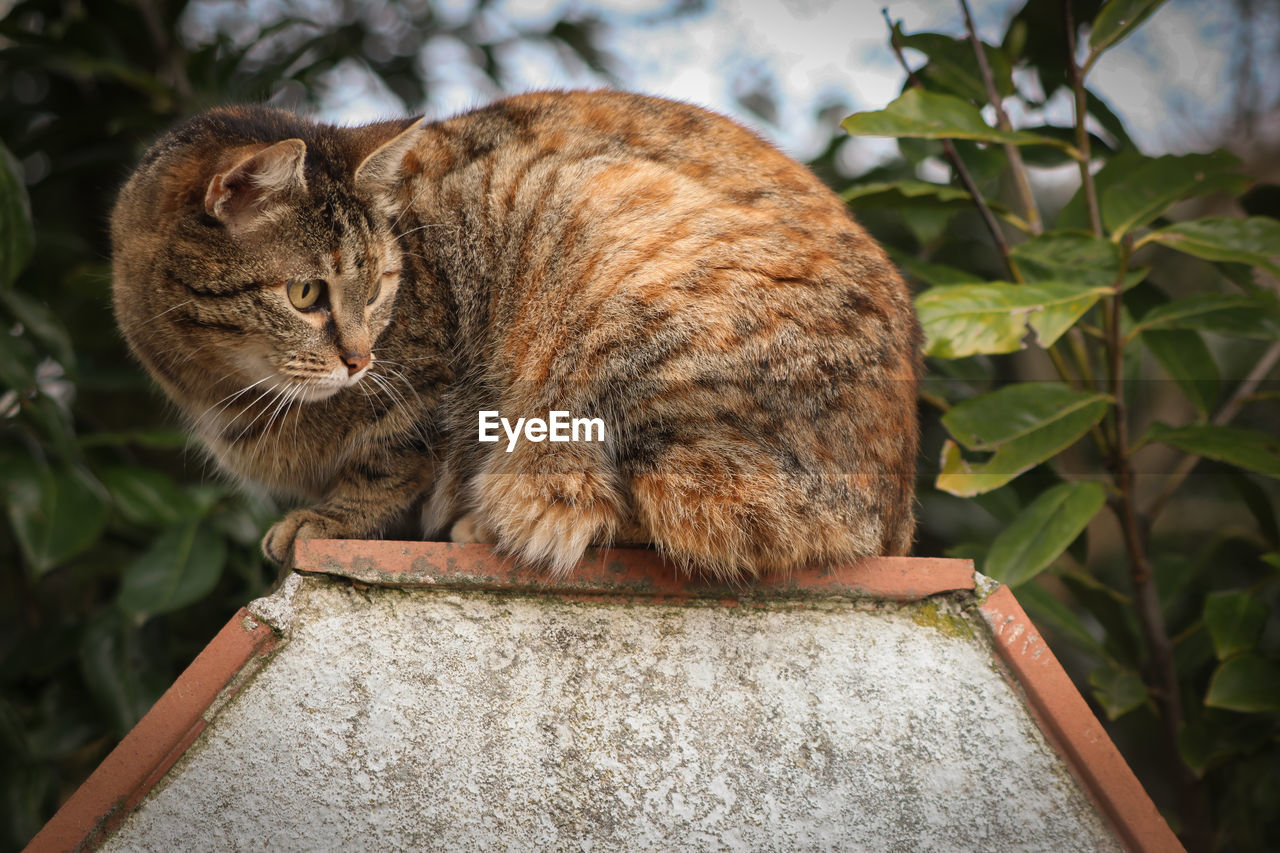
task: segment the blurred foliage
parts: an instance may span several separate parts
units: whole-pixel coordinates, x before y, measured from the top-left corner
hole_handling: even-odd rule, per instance
[[[413,108],[429,103],[444,73],[495,93],[511,83],[511,66],[529,51],[541,51],[570,72],[607,75],[612,60],[599,47],[604,24],[592,14],[571,10],[540,26],[507,22],[486,0],[445,13],[423,0],[369,4],[284,0],[250,6],[230,0],[71,1],[20,0],[0,20],[0,330],[0,492],[6,517],[0,528],[0,775],[0,850],[23,846],[242,603],[264,593],[276,574],[259,556],[258,541],[274,510],[218,482],[127,352],[111,321],[107,219],[115,192],[147,144],[175,121],[212,104],[243,100],[312,107],[354,73]],[[425,62],[433,50],[449,62]],[[675,3],[671,15],[697,6]]]
[[[926,417],[926,466],[920,550],[974,558],[980,571],[1009,585],[1067,664],[1189,850],[1280,850],[1280,543],[1275,506],[1280,476],[1280,406],[1274,377],[1280,353],[1280,207],[1275,186],[1255,186],[1226,152],[1148,158],[1136,149],[1119,117],[1086,84],[1094,62],[1156,12],[1162,0],[1074,0],[1069,27],[1060,0],[1031,0],[1011,18],[1001,44],[982,44],[975,34],[907,33],[891,22],[890,45],[912,74],[899,97],[882,110],[853,114],[842,125],[852,135],[898,137],[902,158],[863,176],[844,196],[917,285],[929,369],[922,401],[941,417]],[[1074,196],[1053,210],[1032,192],[1033,180],[1075,184]],[[1230,214],[1183,219],[1208,203]],[[1020,118],[1016,129],[994,105]]]

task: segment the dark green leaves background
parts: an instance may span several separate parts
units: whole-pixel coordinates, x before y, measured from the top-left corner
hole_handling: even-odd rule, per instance
[[[902,156],[842,192],[914,284],[929,367],[923,395],[925,432],[919,552],[971,557],[981,572],[1011,586],[1103,719],[1189,849],[1280,849],[1280,618],[1280,550],[1276,505],[1280,497],[1280,312],[1275,275],[1280,274],[1280,193],[1245,173],[1241,159],[1224,151],[1150,157],[1133,145],[1122,120],[1088,84],[1088,71],[1161,8],[1161,0],[1072,1],[1090,153],[1075,128],[1047,126],[1032,118],[1010,130],[993,126],[992,90],[1012,114],[1033,117],[1053,98],[1076,94],[1068,68],[1062,3],[1031,0],[1012,18],[1001,44],[981,45],[993,75],[991,92],[978,71],[973,41],[964,34],[922,33],[894,21],[891,38],[909,53],[917,82],[883,109],[850,115],[841,126],[852,135],[897,137]],[[1054,203],[1037,193],[1030,211],[1015,177],[1087,160],[1096,200],[1093,211],[1077,167],[1075,194]],[[921,182],[923,162],[947,165],[950,181]],[[970,185],[983,197],[1002,239],[978,215]],[[941,143],[950,139],[959,167]]]

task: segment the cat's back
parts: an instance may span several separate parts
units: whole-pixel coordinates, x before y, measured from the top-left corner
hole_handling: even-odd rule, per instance
[[[520,165],[558,167],[578,162],[580,176],[607,170],[613,182],[624,181],[628,173],[673,181],[683,180],[718,190],[717,203],[798,209],[809,205],[837,215],[835,225],[851,222],[841,204],[832,205],[833,195],[808,171],[751,131],[723,116],[691,104],[627,92],[604,90],[535,92],[514,96],[435,124],[436,133],[426,137],[427,148],[409,161],[410,172],[421,171],[434,180],[470,172],[488,172],[491,185],[494,171]]]
[[[808,297],[825,289],[830,314],[855,314],[864,325],[873,314],[889,332],[913,343],[916,334],[908,292],[886,255],[850,214],[843,202],[807,169],[737,122],[694,105],[644,95],[607,91],[534,92],[512,97],[435,124],[405,161],[408,195],[433,242],[450,233],[463,247],[468,267],[497,281],[528,278],[529,270],[551,272],[578,298],[590,298],[597,283],[616,296],[620,281],[643,291],[642,280],[676,282],[707,268],[742,269],[765,282],[803,284]],[[713,307],[717,287],[704,278],[699,307]],[[532,281],[539,299],[551,298],[544,275]],[[735,298],[743,295],[740,276],[732,281]],[[766,299],[775,288],[753,290]]]

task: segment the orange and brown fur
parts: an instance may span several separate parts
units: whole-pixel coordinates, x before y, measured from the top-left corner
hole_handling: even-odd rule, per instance
[[[400,532],[481,540],[560,572],[572,567],[590,543],[652,543],[691,569],[731,578],[866,555],[908,553],[912,536],[919,333],[907,289],[885,256],[837,199],[806,170],[736,124],[695,107],[624,93],[525,94],[436,124],[403,120],[344,130],[262,107],[221,108],[194,118],[153,145],[123,190],[113,216],[115,306],[120,324],[134,351],[184,412],[217,461],[236,477],[306,504],[272,527],[263,542],[267,555],[283,561],[295,537],[365,537]],[[558,410],[606,422],[605,443],[478,442],[478,411],[495,409],[512,422]]]

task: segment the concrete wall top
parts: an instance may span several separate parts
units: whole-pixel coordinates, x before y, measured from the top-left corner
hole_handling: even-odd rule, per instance
[[[1177,850],[1177,841],[1008,590],[976,575],[967,561],[884,557],[734,588],[685,579],[651,551],[592,551],[570,578],[553,582],[481,547],[433,543],[313,541],[299,544],[294,569],[277,592],[238,614],[40,834],[28,849],[544,849]]]

